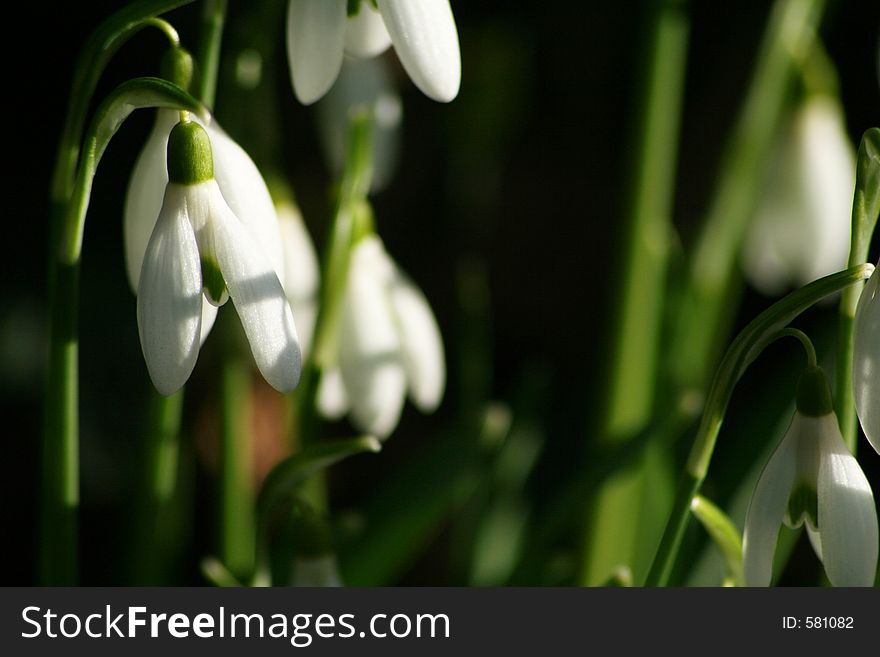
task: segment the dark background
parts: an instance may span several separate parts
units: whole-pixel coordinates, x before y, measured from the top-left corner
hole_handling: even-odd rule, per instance
[[[598,394],[595,366],[603,356],[608,274],[628,165],[629,122],[635,101],[644,3],[486,1],[453,3],[462,49],[462,88],[450,106],[428,100],[396,69],[404,102],[403,150],[395,179],[374,200],[378,226],[390,253],[424,290],[441,324],[450,365],[447,399],[437,415],[425,418],[409,407],[381,459],[355,459],[334,475],[334,494],[343,505],[365,494],[441,427],[450,425],[470,394],[461,381],[464,342],[485,339],[483,395],[509,402],[540,425],[547,442],[528,488],[538,507],[585,457],[589,420]],[[117,3],[96,3],[16,4],[7,17],[4,190],[6,198],[3,292],[0,301],[0,381],[6,471],[0,482],[7,558],[3,584],[31,582],[45,320],[48,187],[75,59],[87,34]],[[152,123],[147,112],[137,112],[120,130],[99,166],[86,230],[81,287],[81,364],[84,582],[113,583],[120,567],[108,555],[121,543],[120,522],[127,513],[148,380],[138,344],[134,299],[125,280],[121,232],[123,197],[134,159]],[[685,245],[707,206],[722,145],[741,101],[770,3],[694,1],[674,216]],[[284,46],[284,21],[258,32],[261,48],[277,50],[273,65],[266,69],[273,105],[229,101],[223,76],[215,113],[231,135],[247,145],[258,164],[270,159],[284,165],[318,245],[322,244],[331,179],[314,136],[314,112],[297,104],[290,88]],[[864,129],[880,124],[877,59],[880,12],[874,0],[840,0],[829,9],[821,34],[838,69],[848,130],[855,145]],[[801,354],[784,344],[750,372],[735,397],[715,462],[763,444],[767,436],[746,423],[753,409],[777,418],[789,402]],[[123,47],[102,79],[98,99],[129,76],[155,75],[166,41],[154,30],[146,30]],[[486,281],[488,305],[476,327],[460,311],[458,282],[469,273]],[[440,547],[407,570],[404,583],[452,584]],[[232,1],[224,42],[231,52],[253,41],[244,3]],[[198,38],[198,3],[167,15],[192,49]],[[831,344],[830,309],[818,309],[802,322],[821,348]],[[771,301],[747,291],[738,321],[741,325]],[[198,544],[204,545],[210,527],[201,497],[192,516]],[[191,386],[196,401],[211,389],[210,372],[197,366]],[[864,447],[863,468],[880,491],[880,459]],[[721,475],[707,484],[723,498],[734,484]],[[278,126],[274,140],[259,137],[266,125]],[[207,480],[206,466],[196,465],[197,481]],[[225,54],[220,69],[228,74],[231,54]],[[437,545],[454,540],[441,532]]]

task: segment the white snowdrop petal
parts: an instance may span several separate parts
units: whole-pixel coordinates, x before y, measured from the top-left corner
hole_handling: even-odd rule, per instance
[[[208,302],[203,295],[202,302],[201,322],[200,341],[200,345],[203,345],[213,326],[218,312],[218,307]]]
[[[400,355],[400,343],[389,305],[386,289],[388,271],[381,244],[376,237],[363,239],[352,252],[348,283],[341,320],[339,366],[350,403],[353,424],[361,431],[385,438],[391,433],[398,422],[405,396],[406,378]]]
[[[876,451],[880,454],[880,262],[861,293],[855,319],[854,336],[853,383],[856,407],[862,428],[869,441]]]
[[[795,283],[805,284],[845,268],[849,252],[851,227],[851,209],[855,182],[856,156],[846,132],[842,110],[838,102],[829,96],[817,95],[809,100],[799,118],[797,129],[800,135],[798,146],[799,175],[806,219],[801,222],[801,230],[808,232],[811,247],[800,254]]]
[[[282,280],[285,290],[290,298],[299,299],[313,299],[318,291],[320,275],[318,261],[314,246],[298,209],[288,203],[281,202],[276,206],[284,264],[284,276]]]
[[[215,121],[205,127],[210,137],[213,154],[215,178],[225,200],[232,212],[252,235],[261,251],[268,257],[279,278],[284,281],[284,259],[277,213],[265,181],[254,163],[245,151],[220,128]]]
[[[323,417],[332,420],[337,420],[343,417],[350,407],[349,402],[340,371],[338,367],[333,367],[326,370],[322,375],[317,395],[317,407]]]
[[[448,0],[378,0],[378,6],[401,63],[415,84],[429,97],[440,102],[449,102],[458,94],[461,75],[461,64],[457,31],[451,8]]]
[[[786,131],[776,145],[761,198],[743,244],[743,268],[751,283],[765,294],[777,295],[792,285],[803,285],[845,267],[850,239],[850,217],[855,171],[855,153],[846,133],[842,111],[836,99],[822,95],[812,95],[799,107]]]
[[[311,104],[323,96],[330,88],[338,75],[343,56],[346,22],[346,0],[290,0],[288,7],[287,26],[287,51],[294,92],[302,104]]]
[[[359,58],[371,58],[383,53],[391,44],[391,38],[379,13],[373,8],[370,1],[360,3],[360,9],[355,16],[348,17],[346,26],[344,47],[346,53]]]
[[[445,385],[446,372],[443,344],[438,325],[429,305],[421,291],[407,279],[403,273],[396,269],[389,287],[389,299],[398,324],[403,362],[407,375],[409,393],[416,406],[424,412],[433,412],[441,401]]]
[[[760,475],[747,512],[743,541],[744,565],[744,578],[747,586],[769,586],[772,576],[772,567],[778,534],[788,503],[795,475],[797,456],[797,436],[799,416],[796,414],[785,436]]]
[[[147,140],[136,161],[127,190],[124,209],[123,231],[127,276],[132,289],[136,294],[145,251],[162,206],[162,201],[168,179],[166,157],[167,141],[171,129],[177,121],[177,113],[171,110],[159,109],[156,115],[156,120]]]
[[[857,461],[845,446],[833,415],[834,425],[824,434],[818,485],[818,518],[824,568],[831,582],[836,586],[873,586],[878,554],[878,524],[873,495],[869,484]]]
[[[208,228],[211,232],[214,252],[228,290],[249,342],[258,368],[268,383],[281,392],[288,392],[298,385],[301,369],[301,352],[291,310],[282,286],[275,271],[242,224],[225,204],[218,188],[210,182],[204,183],[210,195],[208,201],[211,213]]]
[[[186,215],[186,188],[169,183],[162,208],[145,253],[138,286],[137,311],[140,338],[145,361],[151,378],[156,388],[161,394],[170,395],[179,389],[189,378],[198,356],[201,320],[202,288],[199,253],[192,227]]]

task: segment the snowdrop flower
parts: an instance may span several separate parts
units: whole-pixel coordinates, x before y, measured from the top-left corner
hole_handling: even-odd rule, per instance
[[[281,281],[295,317],[302,353],[305,358],[310,349],[318,308],[318,298],[320,274],[317,256],[312,242],[297,206],[291,201],[282,201],[276,205],[278,217],[284,261],[285,278]]]
[[[321,98],[332,86],[340,70],[344,53],[361,58],[377,56],[393,44],[402,65],[418,88],[434,100],[448,103],[457,95],[460,84],[460,56],[457,32],[449,0],[377,0],[375,10],[370,0],[361,0],[354,15],[348,16],[349,0],[290,0],[288,9],[287,42],[288,57],[295,95],[303,104],[310,104]]]
[[[338,173],[342,171],[348,149],[349,124],[352,108],[364,107],[372,115],[372,163],[371,192],[379,191],[390,181],[398,159],[400,147],[400,134],[403,112],[402,102],[392,82],[386,60],[374,59],[348,59],[343,66],[337,82],[322,101],[316,106],[319,134],[326,157],[334,170]]]
[[[780,293],[790,286],[799,286],[844,268],[849,254],[852,197],[855,181],[855,153],[846,133],[842,111],[836,99],[825,95],[811,95],[797,110],[789,130],[778,146],[763,195],[744,242],[743,266],[748,279],[758,290],[771,295]]]
[[[245,151],[213,121],[204,127],[210,137],[214,166],[214,174],[226,203],[254,237],[281,280],[285,280],[282,246],[277,217],[267,186],[257,168]],[[154,126],[135,164],[126,195],[123,226],[127,275],[133,291],[137,293],[144,253],[158,217],[168,179],[166,155],[169,134],[178,121],[178,114],[175,110],[158,109]],[[202,314],[202,342],[209,333],[216,317],[217,308],[205,301]],[[193,121],[201,123],[198,117],[192,116]]]
[[[854,331],[854,354],[853,381],[856,406],[863,431],[875,450],[880,454],[880,262],[862,292],[856,312]]]
[[[137,315],[141,344],[148,370],[154,385],[161,394],[170,395],[184,384],[193,370],[199,351],[204,298],[216,307],[232,299],[260,372],[271,385],[280,391],[290,391],[298,383],[301,366],[301,354],[291,311],[275,269],[245,225],[231,210],[214,177],[211,143],[207,132],[197,123],[188,121],[175,125],[168,139],[168,181],[160,210],[144,254],[137,287]]]
[[[797,410],[787,432],[760,476],[747,513],[743,544],[745,581],[748,586],[766,586],[770,584],[773,559],[780,523],[795,528],[806,522],[807,533],[831,583],[837,586],[871,586],[874,581],[878,552],[878,525],[873,495],[866,477],[843,441],[831,403],[830,391],[824,374],[820,368],[810,368],[804,374],[798,387]]]
[[[445,365],[442,341],[436,321],[424,296],[405,276],[387,254],[378,236],[371,235],[361,239],[352,252],[340,323],[338,369],[331,369],[322,379],[318,400],[319,408],[325,416],[333,418],[350,411],[352,422],[359,430],[384,439],[397,425],[406,393],[422,412],[432,412],[439,405],[445,384]]]

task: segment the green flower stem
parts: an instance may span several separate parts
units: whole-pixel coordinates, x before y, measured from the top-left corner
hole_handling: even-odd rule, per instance
[[[130,113],[136,108],[162,106],[184,108],[203,114],[203,109],[192,97],[168,82],[151,78],[141,78],[124,83],[108,96],[98,109],[84,141],[84,155],[78,165],[72,189],[62,188],[63,197],[53,197],[49,252],[49,292],[50,316],[45,418],[42,451],[43,496],[41,501],[40,568],[41,583],[49,584],[72,584],[76,582],[79,436],[78,427],[78,286],[82,239],[92,183],[99,161],[109,141]],[[66,166],[72,166],[73,160],[58,163],[66,178]]]
[[[639,115],[635,125],[635,154],[629,188],[627,222],[622,235],[620,285],[615,297],[616,310],[609,335],[613,344],[607,365],[608,397],[603,406],[606,414],[600,432],[605,441],[616,442],[636,433],[650,421],[657,377],[660,328],[664,304],[673,194],[689,28],[686,3],[679,0],[658,2],[649,29],[650,38],[643,57],[643,97],[638,100]],[[632,470],[608,480],[592,502],[585,537],[582,577],[584,585],[599,584],[622,562],[631,565],[636,547],[644,542],[636,537],[643,525],[639,508],[643,496],[641,467]],[[613,551],[602,550],[602,546],[613,546]]]
[[[213,107],[215,100],[223,29],[225,21],[227,6],[227,0],[207,0],[203,6],[201,39],[198,56],[198,60],[201,66],[201,73],[198,83],[197,95],[206,106]]]
[[[866,130],[861,140],[858,156],[856,181],[852,211],[851,246],[848,265],[852,266],[867,260],[873,233],[877,224],[880,207],[880,127]],[[836,362],[835,391],[835,407],[842,434],[850,450],[855,453],[858,433],[855,411],[852,377],[853,343],[853,330],[855,315],[862,287],[854,284],[842,292],[839,310],[838,348]]]
[[[70,195],[79,158],[82,133],[85,125],[88,108],[99,79],[108,63],[121,46],[142,29],[150,26],[159,28],[172,40],[176,33],[167,22],[157,20],[156,16],[190,3],[194,0],[138,0],[121,9],[103,22],[90,36],[79,55],[74,71],[74,77],[62,134],[59,144],[51,191],[53,204],[64,204]]]
[[[322,372],[336,364],[338,325],[342,301],[345,291],[351,250],[355,242],[356,215],[363,206],[370,184],[372,172],[372,118],[367,112],[357,112],[351,117],[348,144],[348,154],[329,233],[329,239],[322,264],[322,282],[312,350],[305,362],[294,411],[299,433],[300,446],[306,447],[314,443],[317,438],[316,398]]]
[[[685,470],[681,477],[672,511],[646,581],[646,586],[662,586],[666,584],[679,547],[693,499],[705,479],[726,409],[736,384],[747,368],[769,344],[779,337],[780,331],[799,315],[824,297],[869,278],[874,269],[872,264],[863,264],[818,280],[786,296],[755,318],[736,338],[730,346],[720,364],[710,388],[703,414]]]
[[[825,0],[776,0],[758,55],[756,68],[743,105],[723,156],[719,181],[704,224],[696,242],[688,275],[688,284],[674,331],[669,360],[674,386],[679,389],[702,389],[714,365],[731,317],[731,291],[737,288],[737,259],[744,234],[753,212],[771,146],[796,73],[809,53],[825,4]]]
[[[218,502],[219,559],[237,579],[243,581],[251,577],[254,567],[254,509],[255,495],[253,479],[253,447],[251,439],[251,406],[249,402],[251,387],[250,367],[235,353],[234,348],[230,347],[222,360],[221,385],[220,474]]]
[[[701,495],[697,494],[693,498],[691,504],[691,511],[703,526],[721,552],[725,562],[726,578],[733,586],[744,586],[742,547],[742,543],[739,530],[733,522],[723,511],[710,501]]]
[[[177,491],[179,452],[179,433],[184,397],[183,390],[166,397],[151,389],[150,407],[145,435],[145,451],[141,483],[135,504],[132,551],[130,565],[133,585],[155,585],[167,582],[174,536],[174,526],[177,520],[173,502]]]

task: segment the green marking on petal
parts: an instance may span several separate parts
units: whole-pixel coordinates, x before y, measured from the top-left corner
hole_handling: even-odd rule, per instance
[[[210,303],[216,306],[221,306],[228,300],[229,296],[225,281],[217,261],[211,257],[202,256],[201,260],[201,264],[203,287],[204,293]]]
[[[785,523],[793,529],[799,527],[805,519],[813,529],[818,529],[818,498],[816,488],[808,483],[802,482],[798,482],[793,489],[788,501],[785,519]]]
[[[212,152],[210,141],[206,131],[197,123],[190,121],[177,123],[170,133],[167,150],[167,164],[170,182],[190,186],[205,182],[214,178],[214,172]]]
[[[359,13],[361,0],[347,0],[347,13],[348,17],[354,17]]]
[[[802,375],[798,384],[796,399],[797,410],[804,415],[812,417],[824,417],[833,411],[833,407],[830,388],[823,370],[818,367],[808,367]]]

